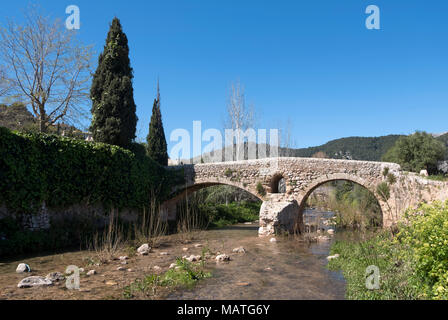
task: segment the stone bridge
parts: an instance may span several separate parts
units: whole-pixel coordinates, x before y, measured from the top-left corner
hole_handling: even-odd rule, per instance
[[[179,186],[174,191],[171,199],[162,204],[161,213],[167,220],[174,220],[176,216],[176,207],[178,202],[193,192],[206,187],[217,185],[231,185],[251,193],[263,202],[260,212],[260,235],[267,235],[283,232],[301,232],[303,227],[302,213],[309,195],[319,186],[329,181],[342,180],[354,182],[366,188],[375,195],[381,207],[383,226],[389,227],[395,224],[400,218],[402,213],[409,207],[415,207],[421,202],[427,202],[448,199],[448,183],[429,180],[416,174],[402,171],[400,165],[392,163],[327,159],[305,158],[268,158],[263,159],[178,166],[169,168],[183,168],[186,182],[184,186]],[[376,187],[380,184],[387,184],[386,192],[379,194]],[[279,189],[279,181],[286,182],[286,191],[281,193]]]

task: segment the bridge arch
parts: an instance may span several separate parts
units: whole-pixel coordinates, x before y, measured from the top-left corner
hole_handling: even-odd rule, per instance
[[[270,189],[270,193],[274,194],[279,193],[286,193],[286,180],[283,174],[281,173],[277,173],[271,176],[273,177],[270,179],[270,183],[269,185]]]
[[[344,173],[339,173],[335,174],[331,174],[322,176],[320,178],[316,179],[309,184],[304,191],[303,196],[299,202],[299,210],[300,214],[302,214],[306,206],[307,201],[310,195],[319,187],[326,183],[334,181],[345,181],[354,183],[364,188],[373,194],[378,203],[380,207],[381,213],[381,224],[384,225],[385,218],[385,213],[387,212],[387,208],[384,203],[384,202],[379,199],[375,189],[375,186],[370,183],[364,179],[358,176]]]
[[[169,196],[168,200],[162,203],[160,210],[161,214],[164,219],[171,220],[175,220],[177,215],[177,204],[184,199],[193,193],[202,189],[214,186],[224,185],[231,186],[244,191],[250,194],[262,202],[266,200],[263,196],[259,195],[255,189],[251,186],[235,181],[226,180],[218,179],[209,179],[206,181],[202,181],[188,184],[179,188],[173,193]]]

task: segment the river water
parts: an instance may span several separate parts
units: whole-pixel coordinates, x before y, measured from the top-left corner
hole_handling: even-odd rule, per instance
[[[218,243],[222,241],[223,247],[238,247],[243,246],[247,252],[236,256],[230,263],[218,264],[212,268],[213,277],[200,282],[194,289],[171,294],[167,299],[236,299],[261,300],[265,299],[286,300],[301,299],[305,300],[324,299],[344,299],[345,293],[345,282],[341,273],[329,271],[326,267],[331,241],[318,242],[310,244],[292,237],[288,238],[278,237],[276,242],[269,242],[270,238],[258,238],[258,225],[238,225],[218,230],[207,231],[207,239],[212,243]],[[307,214],[313,216],[318,213],[309,210]],[[325,218],[332,215],[324,214]]]
[[[113,261],[99,265],[92,265],[87,258],[96,258],[93,251],[78,251],[19,258],[0,263],[0,299],[122,299],[123,287],[153,272],[153,267],[157,265],[165,272],[176,258],[184,255],[199,254],[207,247],[212,254],[223,253],[230,254],[232,261],[225,263],[217,263],[212,259],[208,261],[206,267],[212,272],[212,277],[201,281],[193,289],[187,290],[183,289],[170,294],[165,298],[190,300],[203,299],[265,300],[316,299],[345,299],[345,282],[340,272],[329,271],[326,267],[329,252],[332,241],[309,243],[298,237],[277,237],[277,242],[270,242],[271,237],[258,238],[258,224],[254,223],[250,225],[243,224],[215,230],[202,231],[196,240],[179,245],[175,235],[168,236],[167,242],[147,256],[136,256],[129,259],[127,266],[129,272],[117,271],[120,262]],[[17,274],[14,269],[23,261],[31,266],[33,276],[42,276],[55,271],[63,272],[68,265],[81,266],[87,270],[94,268],[98,274],[91,277],[81,276],[81,290],[65,290],[62,284],[44,288],[18,289],[16,284],[27,275]],[[313,211],[306,211],[305,221],[315,221],[317,216],[327,220],[332,214]],[[247,252],[243,254],[232,253],[232,249],[243,246]],[[336,238],[345,235],[336,233]],[[164,250],[169,255],[161,255]],[[115,284],[109,285],[112,280]],[[200,247],[195,246],[200,243]]]

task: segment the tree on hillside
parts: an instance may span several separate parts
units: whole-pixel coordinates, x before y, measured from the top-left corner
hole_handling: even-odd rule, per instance
[[[4,27],[0,27],[0,64],[4,69],[0,81],[0,93],[29,105],[34,115],[38,119],[41,132],[45,132],[47,128],[60,120],[65,120],[77,122],[86,115],[82,104],[88,100],[88,83],[90,76],[91,47],[82,45],[75,37],[76,33],[65,28],[60,20],[52,21],[47,17],[42,16],[36,9],[32,9],[26,15],[22,25],[11,21]]]
[[[133,70],[130,65],[128,41],[127,37],[123,31],[121,24],[118,18],[114,18],[111,24],[103,51],[100,55],[97,69],[94,75],[91,89],[92,109],[92,122],[90,128],[95,141],[126,147],[129,145],[136,136],[136,126],[138,119],[136,115],[136,106],[134,101],[132,80],[133,78]]]
[[[167,145],[163,125],[161,112],[160,105],[160,95],[159,86],[158,84],[157,93],[157,97],[154,101],[153,107],[152,114],[149,127],[149,132],[147,138],[147,148],[148,156],[154,160],[158,163],[163,166],[168,166],[168,160]]]
[[[417,132],[412,135],[400,138],[396,143],[383,157],[382,161],[394,162],[400,164],[404,170],[416,172],[419,172],[424,169],[428,170],[429,173],[437,173],[437,165],[438,161],[443,160],[446,153],[446,148],[444,144],[426,132]]]
[[[320,151],[316,152],[316,153],[312,155],[312,158],[314,158],[327,159],[328,157],[326,153],[322,151]]]
[[[0,126],[5,127],[12,130],[37,131],[37,124],[34,117],[28,110],[26,106],[20,103],[14,103],[11,105],[6,105],[0,104]]]

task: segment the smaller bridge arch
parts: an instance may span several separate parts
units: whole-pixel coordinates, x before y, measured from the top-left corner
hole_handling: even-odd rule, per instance
[[[376,193],[376,186],[371,184],[364,179],[358,176],[350,174],[344,173],[337,173],[335,174],[326,174],[314,180],[306,187],[302,197],[299,203],[299,208],[300,214],[302,214],[306,206],[307,201],[310,195],[319,187],[329,182],[336,181],[345,181],[354,183],[364,188],[373,194],[375,198],[380,206],[381,212],[381,221],[384,221],[384,214],[387,209],[385,205],[378,197]]]

